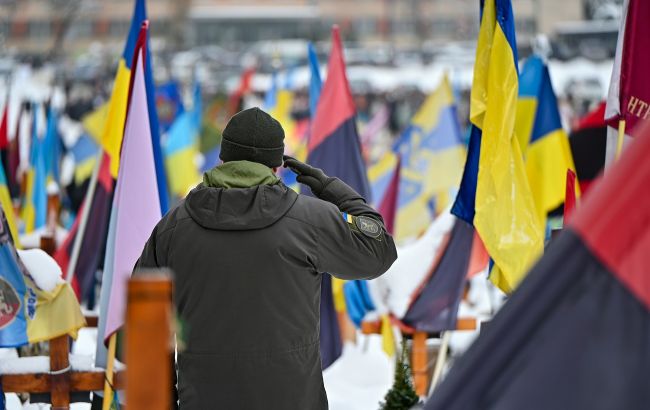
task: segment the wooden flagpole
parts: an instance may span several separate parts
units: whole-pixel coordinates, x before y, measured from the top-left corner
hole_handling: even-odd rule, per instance
[[[620,120],[619,123],[618,132],[617,147],[615,155],[615,158],[618,159],[622,151],[625,134],[626,122],[625,120]]]
[[[117,332],[115,332],[110,336],[107,355],[107,366],[105,374],[104,393],[103,401],[102,410],[109,410],[112,402],[113,396],[113,384],[114,366],[116,351],[116,340]]]
[[[441,344],[439,348],[434,370],[428,396],[431,396],[441,377],[447,357],[448,353],[449,343],[451,335],[450,331],[446,331],[442,333]]]

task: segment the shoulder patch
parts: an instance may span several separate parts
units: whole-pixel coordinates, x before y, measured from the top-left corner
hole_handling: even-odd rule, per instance
[[[358,230],[367,236],[374,238],[378,238],[381,234],[381,225],[375,220],[371,218],[363,216],[358,216],[353,219]]]

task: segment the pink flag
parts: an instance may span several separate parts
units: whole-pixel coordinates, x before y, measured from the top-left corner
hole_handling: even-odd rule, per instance
[[[369,149],[373,144],[376,138],[376,137],[385,126],[390,118],[390,111],[387,105],[382,105],[378,111],[365,126],[360,133],[360,140],[364,151]]]
[[[115,229],[110,296],[107,308],[106,328],[104,334],[105,339],[121,327],[124,321],[126,284],[137,260],[151,232],[161,218],[161,213],[148,113],[147,98],[144,76],[144,48],[147,31],[146,21],[140,32],[135,51],[129,103],[120,160],[120,164],[113,204]],[[110,260],[106,265],[111,266]]]

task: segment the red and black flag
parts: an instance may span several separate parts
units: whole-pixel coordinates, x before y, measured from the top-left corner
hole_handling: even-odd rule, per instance
[[[647,409],[650,402],[650,251],[650,191],[646,188],[650,177],[650,127],[646,126],[621,157],[589,192],[563,232],[548,248],[544,256],[463,357],[458,361],[427,403],[425,409],[591,409]]]
[[[328,64],[328,74],[321,93],[311,127],[311,134],[309,138],[307,162],[314,167],[322,169],[327,175],[338,177],[352,187],[369,202],[369,188],[365,166],[361,153],[361,147],[356,127],[356,111],[346,74],[343,50],[338,27],[332,28],[332,48]],[[331,279],[330,275],[323,275],[321,290],[321,324],[320,341],[322,365],[325,369],[338,358],[343,350],[337,316],[334,307],[332,292]],[[307,188],[303,193],[310,194]]]
[[[72,279],[72,284],[79,301],[92,300],[95,281],[95,274],[102,264],[113,195],[113,180],[110,174],[110,170],[108,157],[105,153],[100,164],[97,183],[89,203],[84,202],[78,216],[75,221],[63,244],[57,250],[53,257],[66,275],[71,263],[75,263]],[[74,253],[75,242],[81,233],[82,236],[76,262],[71,260]],[[90,207],[88,213],[84,229],[80,226],[86,205]]]
[[[473,227],[460,219],[456,219],[449,240],[438,264],[433,268],[426,282],[415,298],[401,322],[409,328],[420,331],[425,331],[430,333],[456,329],[457,315],[464,288],[470,267],[470,260],[475,236]]]
[[[8,160],[9,136],[9,131],[8,133],[9,126],[8,122],[9,102],[11,98],[7,97],[2,116],[0,123],[0,160],[2,165],[4,169],[4,174],[7,175],[9,174]]]
[[[600,174],[605,165],[605,161],[607,138],[607,126],[604,118],[605,112],[605,102],[602,102],[599,106],[579,120],[578,126],[570,133],[569,141],[575,165],[581,192],[586,193],[592,183]]]

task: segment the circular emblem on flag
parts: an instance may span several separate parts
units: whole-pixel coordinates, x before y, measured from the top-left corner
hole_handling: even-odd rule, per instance
[[[3,278],[0,278],[0,330],[11,324],[20,311],[21,305],[20,299],[14,287],[7,281]]]
[[[156,96],[156,106],[159,116],[159,120],[162,124],[169,125],[172,123],[176,116],[177,112],[177,105],[166,96]]]
[[[379,223],[373,219],[368,217],[363,216],[355,217],[355,223],[358,229],[367,236],[374,238],[378,238],[381,233],[381,227]]]

